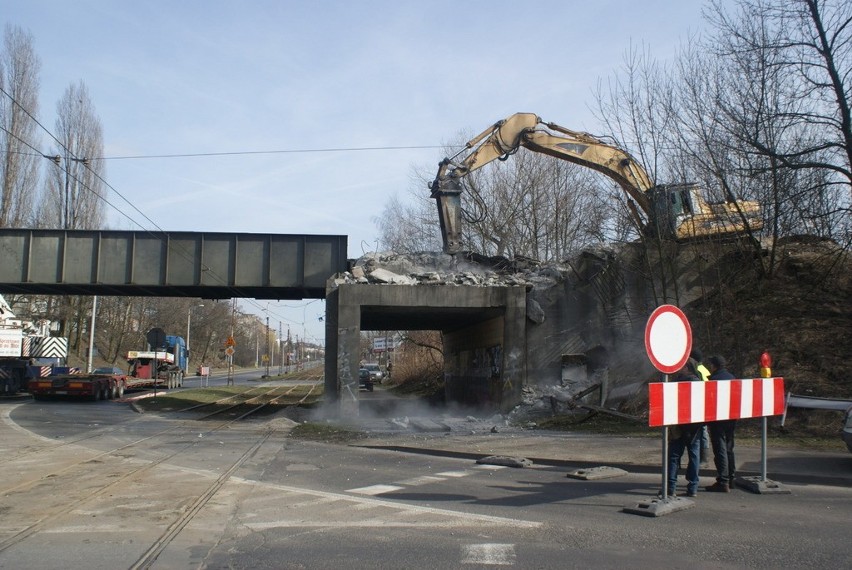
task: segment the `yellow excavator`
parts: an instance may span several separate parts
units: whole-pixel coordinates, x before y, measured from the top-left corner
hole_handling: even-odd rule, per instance
[[[707,203],[696,184],[655,185],[646,171],[630,154],[591,135],[571,130],[553,123],[546,123],[533,113],[517,113],[496,123],[468,142],[458,154],[441,162],[435,179],[429,186],[437,203],[445,253],[457,253],[461,247],[461,181],[466,176],[496,159],[505,160],[521,147],[591,168],[606,175],[618,183],[628,196],[628,206],[640,232],[662,239],[685,240],[707,236],[732,237],[762,229],[760,207],[757,202],[731,199],[722,203]]]

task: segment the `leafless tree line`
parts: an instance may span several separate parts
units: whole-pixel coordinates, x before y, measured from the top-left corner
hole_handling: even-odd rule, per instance
[[[39,75],[41,63],[34,50],[34,40],[30,34],[17,27],[6,25],[3,48],[0,54],[0,88],[4,89],[0,102],[0,171],[3,181],[0,197],[0,227],[32,227],[66,229],[94,229],[104,227],[106,186],[101,158],[103,154],[103,136],[101,123],[87,89],[82,81],[69,85],[57,105],[54,133],[43,132],[39,116]]]
[[[103,128],[88,90],[83,80],[70,84],[56,106],[56,118],[52,132],[47,132],[40,117],[39,92],[41,62],[35,51],[32,35],[18,27],[6,25],[0,59],[0,202],[0,228],[81,229],[105,229],[107,186],[103,159],[104,137]],[[226,338],[233,333],[238,343],[237,364],[254,363],[260,336],[272,333],[258,329],[256,318],[232,311],[229,303],[209,301],[202,303],[198,299],[134,297],[99,297],[94,345],[96,356],[95,364],[106,362],[121,365],[127,351],[146,348],[145,334],[153,327],[163,328],[168,334],[186,335],[187,321],[191,322],[191,362],[221,363],[220,352]],[[35,320],[47,319],[56,324],[55,334],[69,339],[69,351],[76,362],[83,360],[88,352],[93,301],[91,297],[6,295],[6,299],[19,316]]]

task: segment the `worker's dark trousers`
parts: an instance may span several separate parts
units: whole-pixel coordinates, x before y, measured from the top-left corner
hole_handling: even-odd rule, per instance
[[[717,471],[717,481],[728,485],[732,485],[735,477],[736,467],[734,449],[735,440],[734,435],[736,424],[735,420],[720,421],[709,423],[710,438],[714,455],[714,460]]]

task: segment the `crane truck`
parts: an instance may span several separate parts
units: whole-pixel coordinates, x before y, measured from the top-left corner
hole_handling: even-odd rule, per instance
[[[707,236],[731,237],[762,229],[759,203],[752,201],[736,200],[731,196],[723,203],[710,203],[705,200],[697,184],[655,185],[646,171],[629,153],[587,133],[577,132],[553,123],[546,123],[533,113],[517,113],[494,124],[466,143],[465,148],[453,157],[442,160],[436,177],[429,185],[432,197],[436,199],[445,253],[459,253],[461,246],[461,195],[463,178],[496,159],[505,160],[521,147],[593,169],[611,178],[624,190],[632,217],[641,233],[662,239],[685,240]]]
[[[30,379],[47,376],[55,371],[60,370],[59,366],[64,364],[67,357],[67,339],[50,336],[50,321],[44,319],[34,322],[23,320],[16,317],[7,301],[0,294],[0,395],[12,395],[27,389],[27,383]]]

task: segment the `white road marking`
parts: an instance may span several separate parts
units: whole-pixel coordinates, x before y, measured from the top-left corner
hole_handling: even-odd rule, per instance
[[[426,476],[421,476],[401,481],[396,482],[396,484],[406,486],[413,486],[438,482],[444,481],[447,479],[444,477]]]
[[[87,525],[73,525],[52,527],[41,530],[40,533],[45,534],[90,533],[125,533],[138,532],[138,529],[132,526],[122,527],[111,523],[109,524]]]
[[[4,409],[0,413],[0,420],[11,428],[21,433],[23,433],[33,438],[38,439],[56,446],[62,445],[64,442],[45,437],[20,426],[11,419],[10,415],[15,409],[24,404],[16,404]]]
[[[340,500],[339,498],[329,497],[319,499],[313,498],[293,503],[287,503],[287,508],[295,509],[307,506],[313,507],[324,504],[333,503]]]
[[[486,470],[496,470],[505,469],[508,467],[504,465],[481,464],[478,464],[471,468],[475,469]]]
[[[370,495],[376,495],[400,490],[404,488],[399,486],[379,484],[360,488],[346,490],[346,492]]]
[[[373,498],[355,496],[317,490],[249,480],[239,477],[231,477],[230,482],[292,493],[297,493],[324,498],[336,498],[358,504],[363,505],[371,504],[401,511],[414,511],[465,520],[504,525],[519,528],[540,528],[543,524],[539,522],[519,520],[496,516],[476,514],[404,503]],[[317,526],[336,526],[336,522],[317,523]],[[280,526],[291,526],[292,521],[281,521]],[[420,525],[427,526],[423,523],[415,523],[415,527]],[[436,523],[435,527],[440,526],[444,523]],[[268,523],[273,525],[277,523]]]
[[[435,474],[438,476],[445,477],[459,478],[467,476],[473,473],[467,470],[459,470],[457,471],[447,471]]]
[[[462,564],[502,565],[514,565],[516,558],[513,544],[504,544],[486,543],[484,544],[475,544],[464,547],[464,555],[462,559]]]

